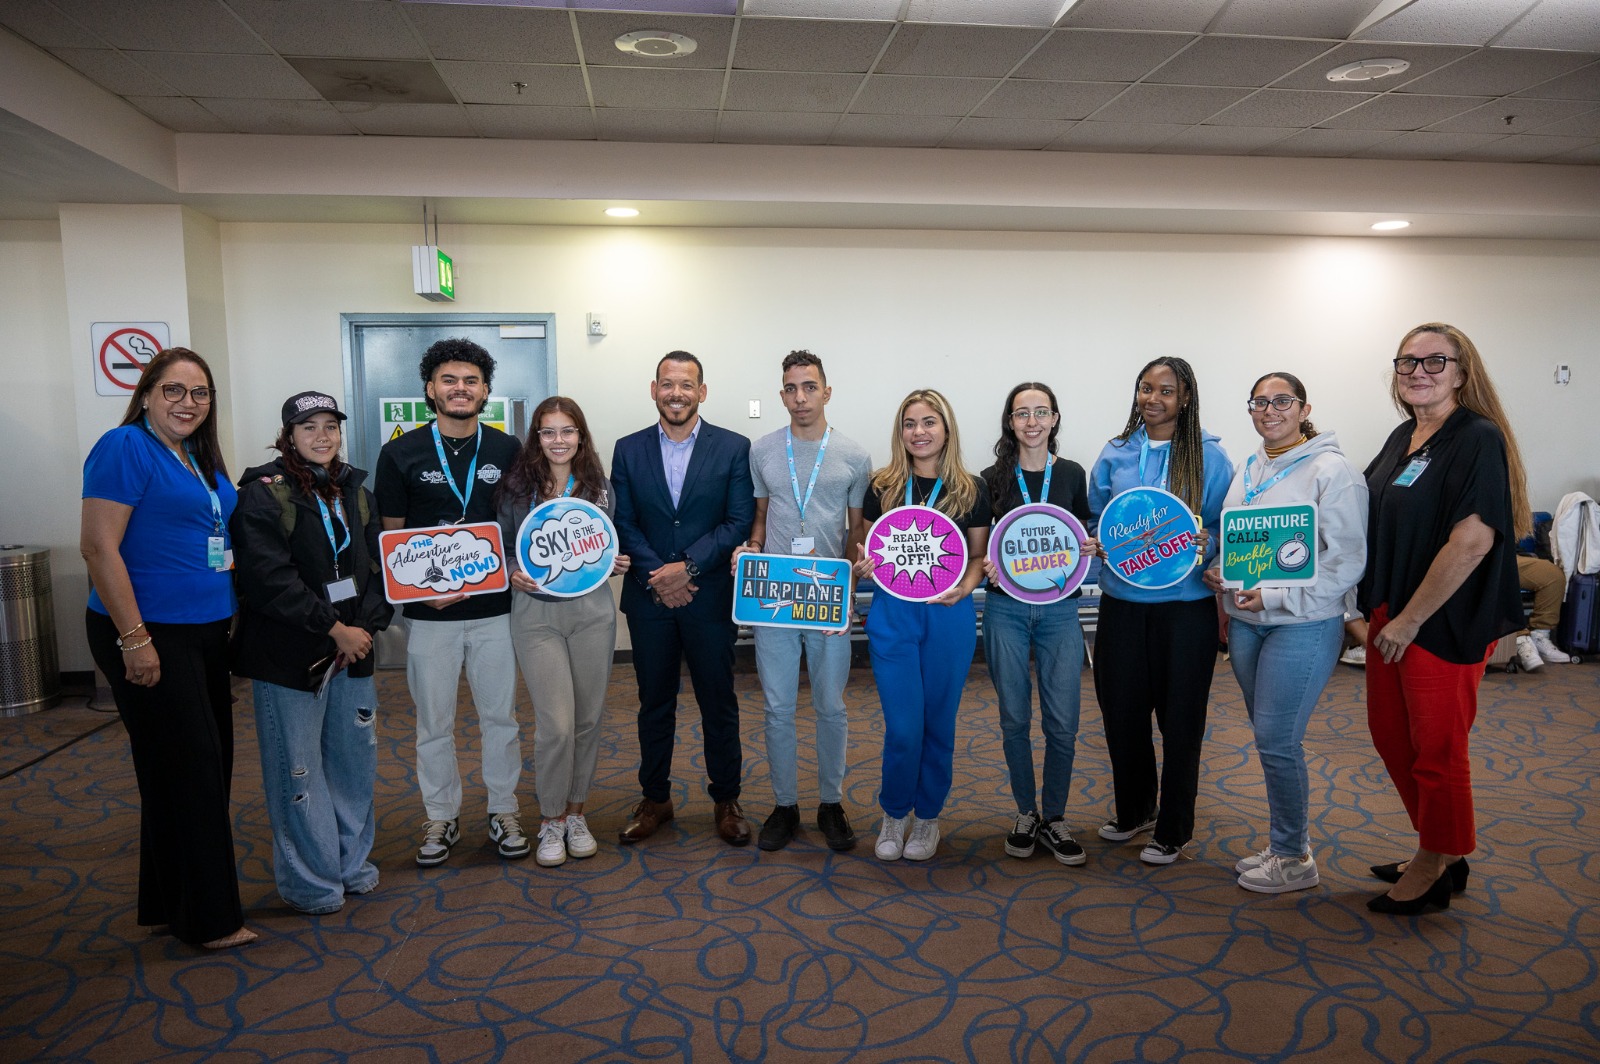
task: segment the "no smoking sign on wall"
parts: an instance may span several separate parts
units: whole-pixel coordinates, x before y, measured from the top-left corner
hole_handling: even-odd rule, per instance
[[[171,346],[170,331],[167,322],[96,322],[91,325],[91,345],[97,395],[126,397],[134,391],[143,369],[159,351]]]

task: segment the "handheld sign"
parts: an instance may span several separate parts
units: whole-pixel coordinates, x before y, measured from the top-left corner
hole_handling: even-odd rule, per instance
[[[1130,584],[1150,590],[1156,590],[1176,585],[1189,574],[1197,562],[1199,523],[1180,498],[1159,488],[1140,486],[1124,491],[1109,502],[1100,516],[1100,540],[1106,552],[1106,564]]]
[[[559,598],[575,598],[593,591],[609,579],[618,551],[616,530],[608,515],[594,504],[578,498],[562,497],[549,500],[532,509],[519,528],[515,546],[515,555],[525,573],[538,584],[541,592]]]
[[[747,553],[740,555],[734,581],[733,620],[741,624],[838,632],[848,627],[851,580],[851,565],[847,560],[800,556]]]
[[[926,602],[954,586],[963,576],[968,560],[966,537],[949,517],[930,507],[912,505],[892,509],[874,522],[866,537],[866,550],[877,586],[894,597],[913,602]]]
[[[1290,505],[1234,507],[1222,511],[1222,577],[1225,586],[1242,588],[1299,586],[1313,584],[1317,577],[1318,512],[1315,503]]]
[[[1004,592],[1017,600],[1034,604],[1049,604],[1067,598],[1079,587],[1088,572],[1089,562],[1081,547],[1088,533],[1070,512],[1052,504],[1039,503],[1021,506],[1002,516],[992,531],[987,555],[998,573],[998,584]]]
[[[385,594],[391,604],[403,604],[447,596],[488,594],[507,590],[509,586],[499,525],[492,522],[385,531],[380,534]]]

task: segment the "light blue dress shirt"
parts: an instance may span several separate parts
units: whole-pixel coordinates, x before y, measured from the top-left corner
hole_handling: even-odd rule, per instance
[[[697,416],[689,437],[681,443],[671,440],[658,422],[658,436],[660,451],[667,482],[674,507],[678,506],[688,466],[692,456],[701,422]]]

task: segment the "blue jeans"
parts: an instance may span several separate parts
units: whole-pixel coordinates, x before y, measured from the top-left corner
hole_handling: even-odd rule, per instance
[[[757,626],[754,633],[756,659],[765,702],[765,737],[775,805],[798,805],[796,710],[801,656],[803,645],[816,723],[819,801],[823,803],[840,803],[846,767],[848,727],[843,694],[850,672],[851,646],[848,634],[830,635],[823,632]]]
[[[376,772],[376,697],[374,679],[339,674],[322,696],[254,680],[254,705],[265,792],[273,831],[275,880],[281,897],[292,907],[311,914],[338,911],[346,893],[366,893],[378,883],[378,870],[368,859],[375,832],[374,791]]]
[[[1343,642],[1343,619],[1337,616],[1320,621],[1263,626],[1231,618],[1229,626],[1230,661],[1246,702],[1265,779],[1270,815],[1270,846],[1273,853],[1286,857],[1297,857],[1310,852],[1308,821],[1309,786],[1302,743],[1310,715],[1335,667]]]
[[[1083,637],[1076,598],[1044,606],[1025,603],[1004,595],[989,594],[985,605],[983,637],[988,669],[996,691],[1005,754],[1013,797],[1019,813],[1039,812],[1046,820],[1063,814],[1068,800],[1080,714],[1080,689],[1083,654]],[[1038,679],[1041,730],[1045,740],[1042,805],[1036,803],[1033,749],[1030,732],[1032,709],[1030,649],[1035,657]]]

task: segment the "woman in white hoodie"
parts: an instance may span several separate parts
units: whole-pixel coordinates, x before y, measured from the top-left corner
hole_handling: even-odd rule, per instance
[[[1230,660],[1245,699],[1265,777],[1270,813],[1270,846],[1236,864],[1241,888],[1272,894],[1314,887],[1320,881],[1309,843],[1309,785],[1302,744],[1308,721],[1342,649],[1345,598],[1358,582],[1365,566],[1368,490],[1361,473],[1344,457],[1332,433],[1318,433],[1309,419],[1311,411],[1303,384],[1290,373],[1274,372],[1257,380],[1247,406],[1263,444],[1236,472],[1224,507],[1313,503],[1317,506],[1316,581],[1306,586],[1224,590],[1221,583],[1221,555],[1206,575],[1207,584],[1221,593],[1229,618]]]

